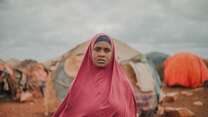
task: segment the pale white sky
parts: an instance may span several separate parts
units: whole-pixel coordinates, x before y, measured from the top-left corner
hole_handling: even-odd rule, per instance
[[[128,44],[139,51],[144,52],[157,51],[169,53],[174,53],[182,51],[187,51],[195,53],[204,57],[208,57],[208,0],[129,0],[128,1],[122,0],[95,0],[91,1],[87,0],[0,0],[0,58],[20,58],[18,59],[30,58],[44,61],[62,54],[72,48],[77,44],[89,39],[95,34],[99,32],[104,32],[108,34],[112,37],[120,40]]]

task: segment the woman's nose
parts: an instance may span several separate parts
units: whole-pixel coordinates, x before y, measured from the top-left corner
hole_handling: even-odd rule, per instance
[[[104,57],[105,55],[105,53],[102,49],[98,54],[99,57]]]

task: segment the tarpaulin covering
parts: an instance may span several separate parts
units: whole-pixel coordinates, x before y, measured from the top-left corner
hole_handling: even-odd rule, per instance
[[[164,64],[165,69],[164,74],[164,78],[165,76],[164,82],[169,86],[179,85],[182,86],[187,87],[194,88],[202,86],[204,81],[207,80],[208,80],[208,70],[205,65],[201,58],[196,55],[189,53],[178,53],[171,57],[166,60]]]

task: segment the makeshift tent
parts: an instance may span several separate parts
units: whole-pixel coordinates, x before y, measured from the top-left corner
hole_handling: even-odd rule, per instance
[[[158,75],[154,68],[150,65],[143,54],[131,48],[127,45],[117,40],[114,40],[115,42],[117,52],[117,56],[127,75],[135,90],[135,95],[137,95],[137,103],[140,103],[140,106],[143,106],[144,111],[146,107],[144,107],[145,103],[148,103],[148,109],[155,109],[157,105],[158,98],[160,93],[160,80]],[[69,87],[70,87],[71,83],[76,76],[77,73],[81,64],[85,50],[88,44],[88,41],[77,46],[73,49],[60,57],[58,57],[58,60],[51,60],[54,62],[49,62],[49,61],[46,63],[54,63],[58,64],[58,66],[54,74],[53,80],[55,89],[56,90],[56,94],[59,100],[63,100],[63,99],[67,93]],[[138,78],[140,83],[141,82],[145,81],[146,77],[148,77],[149,81],[145,82],[146,85],[151,85],[151,88],[147,90],[145,88],[141,90],[137,88],[138,86],[142,88],[144,86],[139,86],[144,84],[137,84],[137,82]],[[136,70],[133,66],[137,63],[142,66],[145,68],[140,71]],[[136,76],[139,72],[142,76]],[[148,98],[148,100],[145,99]]]
[[[20,64],[21,61],[17,59],[13,58],[11,58],[6,60],[5,59],[5,63],[9,64],[14,67],[15,67],[19,64]]]
[[[151,52],[146,54],[146,58],[152,61],[155,65],[162,64],[163,64],[163,63],[169,56],[169,55],[164,53],[158,52]]]
[[[9,92],[7,93],[12,95],[10,96],[13,98],[15,98],[16,87],[15,82],[15,73],[11,64],[4,63],[6,64],[1,64],[0,67],[1,65],[1,70],[0,70],[2,74],[1,73],[0,83],[1,81],[0,85],[1,89],[0,93],[3,92],[1,93],[5,92]]]
[[[53,79],[55,90],[56,88],[57,96],[60,98],[58,99],[63,99],[67,91],[69,84],[70,84],[74,77],[76,77],[76,75],[79,69],[79,67],[82,61],[85,50],[87,48],[89,41],[87,41],[78,45],[74,48],[69,51],[60,57],[58,57],[58,60],[51,60],[56,62],[58,65],[55,72]],[[114,40],[115,42],[115,44],[119,61],[123,61],[131,58],[142,53],[140,53],[134,49],[133,49],[124,43],[120,41],[116,40]],[[46,63],[55,63],[49,61]],[[48,66],[50,66],[49,64]]]
[[[147,57],[141,54],[138,55],[128,60],[124,61],[122,61],[122,65],[127,66],[125,67],[129,67],[125,70],[130,71],[132,69],[134,72],[135,73],[141,72],[142,75],[144,75],[141,71],[137,70],[136,68],[140,65],[136,65],[137,64],[145,64],[147,66],[145,70],[146,70],[146,73],[147,71],[150,76],[151,74],[151,77],[148,77],[153,80],[154,80],[153,84],[155,92],[156,92],[158,99],[160,95],[160,91],[161,83],[160,76],[159,76],[157,71],[156,70],[154,65],[152,61],[146,58]],[[141,81],[144,77],[145,78],[145,76],[143,76],[143,78],[140,79],[139,76],[138,75],[133,77],[134,78],[138,77]],[[131,83],[135,84],[133,83],[138,81],[139,80],[132,80],[135,81]],[[130,81],[132,78],[132,77],[129,78],[131,78]],[[138,66],[136,67],[134,66]],[[131,65],[128,65],[129,64]]]
[[[149,62],[152,61],[150,62],[154,64],[152,64],[157,71],[159,75],[161,80],[163,80],[163,73],[164,69],[163,66],[163,62],[167,59],[169,55],[164,53],[158,52],[149,52],[151,53],[147,53],[146,56],[146,57]]]
[[[63,100],[67,93],[69,87],[74,78],[69,77],[66,73],[64,69],[64,61],[62,61],[59,65],[56,71],[55,72],[54,76],[53,81],[54,84],[53,84],[56,91],[57,98],[60,100]]]
[[[159,100],[160,96],[160,89],[162,86],[161,79],[156,69],[155,68],[154,64],[151,62],[153,61],[147,60],[147,62],[149,66],[149,68],[152,74],[153,80],[154,78],[155,91],[157,95],[157,99]]]
[[[9,87],[2,90],[5,91],[9,92],[7,95],[11,95],[9,94],[11,93],[12,98],[19,101],[23,93],[28,92],[30,92],[35,95],[39,93],[39,95],[44,95],[45,82],[48,77],[49,76],[47,76],[49,72],[48,71],[42,64],[30,59],[27,59],[23,61],[20,61],[16,59],[10,59],[5,62],[4,67],[7,68],[5,72],[8,73],[8,77],[4,77],[4,81],[3,86],[1,83],[0,86]],[[32,93],[35,89],[37,93]],[[1,87],[0,89],[2,89]]]
[[[66,95],[68,87],[74,78],[75,78],[78,71],[84,55],[85,51],[86,47],[87,48],[89,41],[88,41],[81,44],[80,44],[66,53],[60,57],[59,56],[57,61],[56,60],[52,60],[53,62],[56,61],[57,63],[58,60],[58,65],[53,79],[55,89],[58,97],[61,101],[65,95]],[[117,53],[117,57],[119,61],[124,61],[136,56],[140,55],[141,53],[133,49],[124,43],[120,41],[116,40],[114,40],[116,48]],[[47,63],[53,63],[48,61]]]
[[[15,68],[24,69],[29,69],[34,65],[38,63],[36,60],[28,59],[26,59],[24,60],[20,62],[18,62],[20,63],[16,65],[17,67]]]
[[[154,110],[157,106],[159,100],[160,92],[160,85],[161,85],[158,74],[157,73],[154,69],[154,68],[151,67],[148,62],[139,62],[135,63],[130,61],[129,63],[132,68],[134,73],[135,73],[136,83],[137,89],[135,89],[136,100],[141,109],[145,111],[150,110]]]
[[[164,63],[164,82],[169,86],[173,86],[177,85],[185,87],[194,88],[196,88],[202,86],[203,82],[206,80],[208,80],[208,70],[205,65],[201,58],[199,56],[189,53],[185,53],[185,52],[183,53],[178,53],[168,58]]]

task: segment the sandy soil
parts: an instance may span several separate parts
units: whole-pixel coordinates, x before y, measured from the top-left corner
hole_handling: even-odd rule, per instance
[[[49,114],[48,117],[50,117],[53,111],[54,112],[56,110],[56,106],[57,108],[59,102],[57,101],[54,90],[50,90],[52,89],[52,85],[50,83],[49,87],[47,98],[43,98],[34,99],[33,101],[21,103],[20,102],[8,101],[0,101],[0,117],[46,117],[44,114],[44,112],[48,110]],[[196,89],[194,90],[182,88],[168,88],[166,87],[162,90],[166,93],[174,92],[178,92],[179,94],[177,99],[173,102],[166,102],[162,104],[166,106],[164,107],[185,107],[189,109],[193,112],[195,113],[196,117],[206,117],[208,114],[208,91],[203,89],[203,88]],[[203,106],[195,106],[193,103],[196,101],[201,101],[203,104]],[[187,96],[180,93],[183,91],[191,92],[192,94],[191,96]],[[45,106],[45,101],[47,99],[47,106]]]
[[[44,109],[45,111],[43,99],[38,99],[32,102],[28,102],[22,103],[9,101],[3,102],[1,100],[0,105],[0,117],[45,117],[44,114]]]
[[[46,91],[45,98],[43,97],[36,98],[31,101],[25,102],[24,103],[11,101],[4,101],[0,100],[0,117],[47,117],[44,113],[47,112],[49,112],[49,115],[47,116],[50,117],[52,113],[53,112],[54,112],[59,103],[56,97],[55,91],[53,90],[53,86],[50,80],[48,83],[48,87]]]
[[[203,88],[194,89],[194,90],[183,88],[166,88],[168,87],[164,88],[163,87],[163,91],[166,93],[174,92],[178,92],[180,94],[177,97],[176,101],[172,102],[168,102],[164,103],[165,107],[185,107],[187,108],[193,112],[194,112],[196,117],[207,117],[208,113],[208,90],[204,90]],[[199,101],[203,103],[203,105],[202,106],[198,106],[194,105],[194,101],[195,102],[198,101]],[[192,95],[190,96],[185,95],[180,92],[184,91],[192,93]]]

